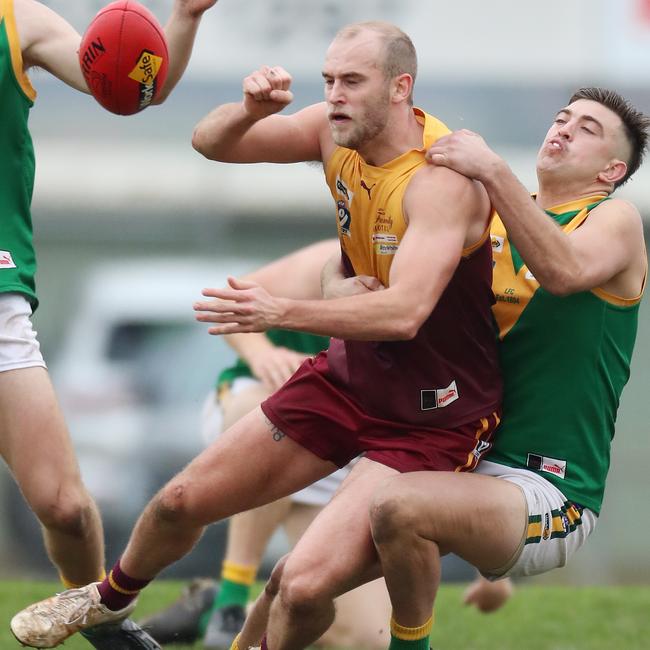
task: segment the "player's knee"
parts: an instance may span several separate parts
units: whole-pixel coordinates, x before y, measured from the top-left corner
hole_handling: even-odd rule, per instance
[[[275,565],[267,582],[264,588],[266,595],[272,598],[275,598],[279,591],[284,568],[289,555],[287,554],[280,559]]]
[[[156,519],[166,523],[181,523],[188,520],[191,515],[189,500],[189,492],[187,484],[181,479],[177,478],[173,479],[162,488],[154,498],[153,505],[153,512]]]
[[[407,531],[411,530],[418,517],[413,503],[405,494],[391,490],[391,480],[376,493],[370,507],[370,518],[372,535],[376,544],[392,543]]]
[[[283,607],[290,616],[297,618],[309,616],[325,602],[332,599],[324,587],[324,580],[325,576],[321,573],[314,575],[299,571],[294,571],[285,565],[279,584],[279,597]]]
[[[47,530],[60,532],[77,537],[83,536],[92,515],[92,502],[88,494],[84,492],[59,490],[52,494],[45,494],[34,501],[31,505],[38,519]]]

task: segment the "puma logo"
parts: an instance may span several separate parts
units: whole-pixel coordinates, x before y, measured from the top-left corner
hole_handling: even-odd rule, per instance
[[[371,200],[371,193],[372,189],[376,186],[376,183],[369,187],[367,185],[363,179],[362,179],[360,183],[361,187],[366,190],[368,194],[369,200]]]

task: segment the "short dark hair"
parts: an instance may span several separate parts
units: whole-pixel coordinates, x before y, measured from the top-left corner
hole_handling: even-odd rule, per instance
[[[598,87],[586,87],[578,90],[571,96],[569,104],[581,99],[591,100],[599,103],[614,112],[622,121],[625,136],[631,148],[631,153],[627,162],[627,174],[615,184],[615,188],[624,184],[639,168],[647,151],[650,123],[650,117],[638,110],[626,99],[614,91]]]

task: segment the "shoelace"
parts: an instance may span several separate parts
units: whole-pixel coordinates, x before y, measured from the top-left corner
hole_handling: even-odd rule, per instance
[[[48,610],[47,618],[51,618],[52,609],[55,614],[63,618],[64,624],[69,625],[85,621],[87,614],[94,603],[84,587],[79,589],[73,589],[57,594],[57,600],[53,603],[52,608]],[[38,613],[45,617],[46,612],[40,611]],[[83,600],[78,599],[79,596],[83,596]]]

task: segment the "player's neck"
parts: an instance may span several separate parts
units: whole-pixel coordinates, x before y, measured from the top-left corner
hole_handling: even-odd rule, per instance
[[[536,202],[539,207],[543,209],[550,209],[550,208],[593,196],[608,196],[608,191],[599,183],[579,183],[573,184],[565,182],[563,183],[557,183],[553,182],[549,183],[540,182],[539,188],[536,195]]]
[[[411,108],[408,106],[408,112],[402,112],[389,120],[382,132],[365,145],[357,150],[367,164],[378,167],[382,166],[412,149],[423,149],[423,125],[418,122]]]

